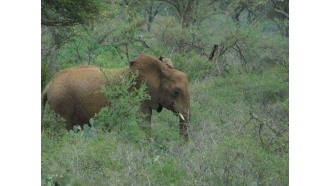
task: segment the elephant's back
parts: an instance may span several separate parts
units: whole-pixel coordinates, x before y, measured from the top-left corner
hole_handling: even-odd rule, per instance
[[[70,89],[75,89],[71,91],[89,92],[93,92],[99,89],[113,79],[118,79],[119,77],[126,76],[128,70],[127,68],[109,69],[104,68],[95,66],[87,65],[83,65],[81,66],[73,67],[62,70],[55,74],[48,85],[46,86],[47,91],[54,91],[52,92],[61,91],[70,91]]]
[[[50,88],[69,91],[71,89],[75,89],[76,91],[80,89],[85,89],[87,90],[100,85],[104,80],[105,78],[102,77],[102,73],[99,67],[94,66],[90,66],[84,65],[85,66],[81,66],[64,69],[55,74],[49,84]]]
[[[107,102],[101,91],[101,86],[105,84],[107,80],[106,79],[100,67],[92,66],[79,66],[77,67],[69,68],[58,72],[52,79],[46,88],[49,105],[56,111],[65,116],[70,117],[69,115],[76,113],[78,113],[86,118],[91,117],[103,107],[106,106]]]

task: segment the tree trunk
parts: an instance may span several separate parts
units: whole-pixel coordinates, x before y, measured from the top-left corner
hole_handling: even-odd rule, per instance
[[[57,71],[57,57],[59,49],[58,45],[54,45],[51,49],[49,59],[49,63],[48,67],[49,71],[49,76],[47,77],[52,77]]]
[[[151,28],[154,18],[150,13],[148,16],[147,30],[150,34],[151,31]]]
[[[150,1],[149,5],[146,8],[147,14],[148,12],[148,16],[147,31],[150,32],[151,32],[151,27],[154,20],[154,19],[161,9],[162,5],[162,3],[161,3],[156,6],[155,7],[154,1]]]

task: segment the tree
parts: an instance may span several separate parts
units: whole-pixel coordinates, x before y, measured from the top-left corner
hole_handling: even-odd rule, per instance
[[[194,0],[161,0],[159,1],[165,2],[175,9],[179,16],[180,21],[182,30],[181,29],[183,37],[178,41],[178,50],[182,53],[187,42],[186,41],[188,36],[191,32],[188,30],[191,26],[192,25],[196,23],[200,23],[207,18],[208,18],[217,13],[216,8],[214,8],[214,5],[215,1],[209,0],[202,1]],[[192,38],[194,41],[195,34],[192,34]]]
[[[72,26],[78,24],[83,24],[88,22],[97,18],[100,8],[98,0],[61,0],[57,1],[51,0],[41,0],[41,24],[47,26]]]
[[[146,11],[148,15],[148,27],[147,29],[149,33],[151,30],[151,26],[156,16],[161,10],[163,8],[163,4],[161,3],[157,4],[153,1],[155,0],[150,0],[149,3],[146,8]]]
[[[193,15],[192,15],[194,10],[197,6],[198,4],[198,0],[160,0],[169,4],[173,7],[175,8],[179,15],[180,16],[182,28],[188,28],[192,23],[194,20]]]
[[[232,19],[235,23],[240,24],[241,20],[240,17],[242,13],[246,11],[247,13],[247,18],[248,23],[253,23],[251,22],[257,21],[255,20],[262,17],[265,15],[264,8],[265,6],[268,2],[268,0],[251,1],[252,0],[218,0],[219,6],[220,9],[224,12],[228,12]]]
[[[41,0],[41,11],[42,41],[42,55],[43,69],[48,65],[48,71],[42,71],[42,76],[47,78],[53,75],[56,71],[56,64],[58,60],[58,54],[60,49],[68,39],[75,35],[72,27],[76,25],[90,24],[93,20],[97,19],[100,12],[100,4],[99,0],[60,0],[56,1],[52,0]]]
[[[268,17],[274,21],[278,26],[281,30],[282,34],[282,36],[287,37],[289,37],[289,23],[288,25],[289,19],[289,0],[270,0],[272,7],[268,12]]]
[[[214,0],[219,3],[219,6],[222,11],[227,11],[229,15],[231,15],[232,19],[235,23],[240,24],[241,20],[240,19],[241,14],[245,11],[247,11],[247,19],[248,23],[254,22],[261,18],[266,18],[270,19],[276,23],[281,30],[283,36],[288,37],[289,35],[289,27],[288,23],[289,19],[289,0],[262,0],[258,1],[244,0]]]

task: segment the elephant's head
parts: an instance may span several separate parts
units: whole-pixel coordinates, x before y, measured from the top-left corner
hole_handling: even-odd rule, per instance
[[[190,96],[188,88],[188,79],[185,73],[168,67],[168,66],[158,59],[148,55],[142,54],[137,56],[135,60],[131,62],[130,67],[131,70],[138,71],[138,75],[137,80],[139,85],[143,81],[145,81],[148,87],[148,91],[152,99],[144,103],[143,107],[157,110],[159,113],[163,108],[164,107],[174,112],[173,113],[179,117],[180,125],[180,134],[186,139],[188,139],[188,134],[187,130],[189,121],[190,109]]]

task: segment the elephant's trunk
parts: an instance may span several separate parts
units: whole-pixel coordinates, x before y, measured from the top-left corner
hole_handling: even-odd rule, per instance
[[[180,117],[180,125],[179,123],[180,127],[180,134],[187,142],[189,138],[188,137],[188,131],[189,123],[187,121],[183,121]]]
[[[180,134],[187,142],[188,140],[188,132],[190,116],[190,109],[188,106],[188,109],[181,113],[180,111],[179,116],[179,122],[180,130]]]

